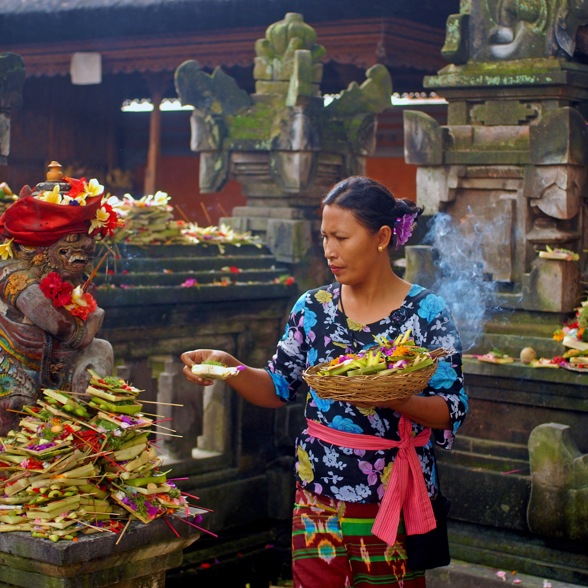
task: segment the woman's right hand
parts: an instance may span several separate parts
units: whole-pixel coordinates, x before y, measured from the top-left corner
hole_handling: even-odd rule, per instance
[[[240,364],[235,358],[226,352],[221,350],[207,349],[199,349],[185,352],[180,357],[184,364],[183,373],[187,379],[204,386],[210,385],[214,383],[213,379],[205,378],[193,373],[191,369],[193,365],[200,364],[206,361],[216,361],[228,367]]]

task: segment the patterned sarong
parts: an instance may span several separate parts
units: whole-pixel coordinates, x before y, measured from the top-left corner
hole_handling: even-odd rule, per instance
[[[401,519],[395,544],[389,545],[372,534],[372,527],[378,511],[378,504],[355,504],[319,496],[297,487],[294,512],[292,542],[294,588],[365,588],[373,586],[385,586],[389,588],[426,588],[424,571],[414,572],[407,569],[404,543],[405,535],[404,523]]]

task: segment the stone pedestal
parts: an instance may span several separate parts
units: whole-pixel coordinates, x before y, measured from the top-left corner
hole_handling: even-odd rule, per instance
[[[63,540],[55,543],[45,539],[34,538],[28,532],[10,532],[0,534],[0,588],[81,588],[85,587],[100,588],[105,587],[130,588],[164,588],[166,571],[181,564],[183,550],[199,538],[199,530],[174,517],[168,517],[168,522],[175,529],[176,534],[162,518],[147,525],[137,522],[131,524],[122,537],[110,532],[98,533],[81,538],[76,542]]]

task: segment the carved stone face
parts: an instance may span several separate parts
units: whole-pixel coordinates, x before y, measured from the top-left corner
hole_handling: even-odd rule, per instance
[[[47,248],[47,257],[48,263],[52,271],[59,273],[62,277],[75,285],[81,283],[87,267],[94,259],[95,247],[95,239],[86,234],[78,233],[72,233],[62,238],[54,244]]]
[[[544,55],[547,30],[547,19],[549,15],[549,3],[545,0],[500,0],[495,6],[493,0],[487,0],[488,12],[495,11],[495,25],[490,31],[488,46],[492,57],[499,60],[508,60],[527,57],[539,57]]]

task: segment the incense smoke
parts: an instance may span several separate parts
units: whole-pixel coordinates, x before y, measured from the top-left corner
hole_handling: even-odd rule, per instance
[[[429,230],[423,241],[426,245],[431,245],[438,270],[438,274],[432,289],[436,293],[445,299],[451,310],[461,335],[464,352],[472,348],[483,333],[485,320],[490,314],[492,310],[496,310],[495,299],[496,284],[484,274],[484,264],[482,253],[485,236],[480,229],[479,222],[472,225],[474,229],[466,239],[454,224],[453,218],[444,213],[436,213],[429,222]]]

